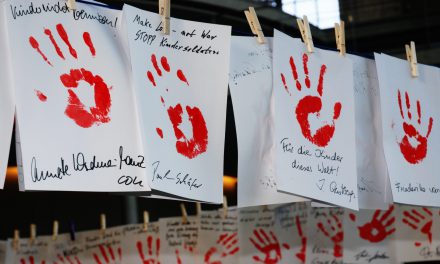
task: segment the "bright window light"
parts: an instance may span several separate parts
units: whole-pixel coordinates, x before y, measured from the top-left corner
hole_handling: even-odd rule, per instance
[[[339,4],[339,0],[282,0],[282,8],[283,12],[293,15],[301,19],[305,15],[307,16],[310,23],[322,29],[333,28],[335,23],[340,21]]]

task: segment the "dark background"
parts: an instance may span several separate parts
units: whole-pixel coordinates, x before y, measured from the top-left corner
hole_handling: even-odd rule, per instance
[[[106,213],[108,226],[119,225],[136,222],[141,219],[142,211],[148,209],[152,220],[162,217],[180,215],[179,202],[140,198],[105,193],[33,192],[22,193],[18,191],[17,178],[10,174],[7,178],[5,190],[0,191],[0,240],[12,236],[14,229],[20,229],[23,237],[28,236],[30,223],[37,224],[39,234],[50,234],[52,227],[52,221],[56,219],[60,221],[60,232],[68,232],[70,224],[74,223],[76,230],[94,229],[99,227],[99,213]],[[418,61],[425,64],[440,65],[440,1],[418,0],[387,0],[339,0],[341,18],[346,22],[346,38],[347,52],[360,54],[366,56],[372,56],[372,52],[381,52],[404,58],[404,45],[412,40],[416,42]],[[238,0],[172,0],[171,15],[174,17],[204,22],[232,25],[234,35],[250,35],[250,30],[243,12],[250,5],[255,7],[266,36],[271,36],[273,27],[295,37],[301,37],[297,27],[295,17],[282,12],[281,8],[283,4],[302,0],[281,1],[277,0],[248,1]],[[226,136],[224,159],[224,175],[237,176],[237,149],[234,120],[230,96],[228,102]],[[312,34],[316,46],[335,49],[334,29],[322,29],[312,26]],[[154,12],[158,10],[158,1],[142,0],[133,0],[119,1],[105,0],[105,2],[116,8],[120,8],[124,2]],[[236,187],[226,190],[229,205],[236,205]],[[16,166],[14,141],[12,141],[10,154],[9,165]],[[189,214],[195,213],[195,203],[185,203]],[[212,209],[219,206],[203,205],[203,209]]]

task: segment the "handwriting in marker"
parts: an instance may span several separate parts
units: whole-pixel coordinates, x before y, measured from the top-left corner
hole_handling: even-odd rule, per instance
[[[324,186],[325,182],[325,179],[321,179],[321,181],[320,179],[316,185],[320,190],[322,190]]]

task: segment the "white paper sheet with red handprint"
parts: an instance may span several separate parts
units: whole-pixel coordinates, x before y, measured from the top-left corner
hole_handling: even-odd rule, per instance
[[[285,192],[295,194],[352,209],[358,209],[358,195],[357,178],[352,175],[357,175],[355,145],[355,131],[352,62],[336,53],[315,48],[312,54],[307,53],[302,42],[275,30],[274,37],[273,60],[273,88],[275,99],[275,123],[276,153],[277,189]]]
[[[162,247],[163,242],[161,240],[159,236],[159,224],[156,222],[152,222],[148,224],[147,230],[143,230],[143,225],[136,225],[129,229],[132,230],[130,234],[125,234],[121,242],[122,250],[124,253],[124,263],[156,264],[165,263],[160,261],[160,258],[163,246]]]
[[[124,49],[120,43],[122,36],[120,30],[121,12],[103,7],[79,3],[74,13],[68,10],[65,2],[39,0],[31,2],[19,0],[11,2],[7,14],[9,41],[11,48],[13,79],[16,90],[18,124],[20,128],[20,144],[24,177],[24,189],[29,190],[107,191],[149,191],[145,169],[147,165],[143,153],[133,91],[130,87],[129,70]],[[20,11],[31,6],[46,11],[33,15],[23,15]],[[103,23],[93,19],[84,19],[92,16],[102,18]]]
[[[391,252],[392,240],[396,231],[396,225],[395,206],[389,206],[388,210],[361,210],[357,212],[348,210],[345,211],[344,220],[344,247],[343,251],[344,261],[350,263],[370,263],[385,264],[393,262],[391,258],[393,256]]]
[[[438,208],[427,207],[405,206],[401,205],[396,207],[396,232],[394,246],[396,261],[402,262],[405,261],[417,261],[440,260],[440,256],[439,252],[440,246],[440,212]]]
[[[147,169],[153,173],[150,183],[153,189],[179,197],[218,203],[222,202],[223,154],[229,60],[230,38],[230,27],[211,24],[200,23],[172,18],[170,35],[165,36],[156,28],[160,27],[161,19],[158,14],[145,11],[126,5],[123,10],[125,27],[127,29],[132,67],[134,89],[136,93],[137,107],[142,125],[142,137],[149,162]],[[140,21],[148,21],[147,26]]]
[[[12,240],[10,240],[11,244],[8,246],[8,250],[13,252],[7,252],[8,258],[6,263],[21,264],[52,264],[48,260],[48,253],[49,245],[52,240],[51,236],[42,236],[38,237],[31,243],[28,238],[18,239],[18,246],[15,250],[12,246]]]
[[[61,234],[57,236],[57,239],[49,244],[47,256],[47,264],[85,264],[82,254],[85,250],[84,237],[83,232],[76,233],[75,240],[72,240],[70,234]]]
[[[420,78],[413,78],[408,74],[407,61],[395,58],[382,54],[375,54],[379,80],[382,118],[383,139],[385,155],[387,162],[394,202],[424,206],[440,206],[440,201],[438,197],[440,186],[436,172],[437,158],[440,153],[440,133],[438,119],[440,115],[440,108],[434,98],[438,98],[440,94],[438,87],[440,80],[440,69],[418,63]]]

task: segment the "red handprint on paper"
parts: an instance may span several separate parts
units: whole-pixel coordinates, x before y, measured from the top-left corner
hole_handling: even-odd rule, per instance
[[[325,225],[321,222],[318,223],[318,227],[324,234],[327,237],[331,240],[334,246],[333,252],[334,258],[338,258],[343,256],[343,249],[342,245],[344,236],[343,232],[342,223],[338,217],[337,215],[331,214],[331,216],[327,218],[327,225]]]
[[[231,234],[224,234],[220,235],[216,243],[218,245],[212,247],[205,253],[204,260],[204,264],[223,264],[222,259],[226,258],[227,256],[231,256],[236,254],[239,250],[238,244],[237,233]]]
[[[358,226],[359,236],[363,239],[368,241],[372,243],[378,243],[384,240],[389,236],[395,232],[395,228],[391,228],[395,221],[395,217],[391,215],[394,209],[394,206],[390,206],[389,209],[380,216],[381,210],[376,210],[370,222],[368,222],[361,226]],[[350,212],[349,216],[352,221],[356,222],[356,215]]]
[[[115,251],[111,245],[103,246],[105,245],[99,245],[99,249],[101,257],[99,257],[97,253],[94,253],[93,256],[96,263],[97,264],[116,264],[121,263],[122,259],[122,251],[120,247],[118,247]]]
[[[335,122],[340,116],[342,105],[340,102],[336,102],[334,106],[334,111],[332,120],[330,124],[326,124],[318,129],[316,131],[313,135],[310,127],[309,116],[311,114],[315,114],[318,118],[321,116],[323,89],[324,76],[327,68],[325,64],[321,66],[317,88],[318,96],[305,95],[297,104],[295,112],[297,120],[301,129],[303,136],[312,143],[320,147],[326,147],[334,135],[335,129]],[[308,62],[309,58],[307,54],[303,54],[303,66],[305,78],[304,84],[310,90],[311,84],[309,77]],[[296,87],[298,91],[301,91],[302,85],[298,79],[298,74],[295,62],[292,56],[289,60],[293,78],[296,83]],[[285,89],[290,96],[291,93],[288,87],[285,75],[281,72],[281,79]]]
[[[402,222],[410,227],[415,230],[417,230],[427,237],[430,245],[432,242],[432,230],[431,232],[433,221],[433,215],[431,210],[424,207],[420,210],[416,209],[406,210],[403,212],[403,216]],[[421,242],[415,242],[416,247],[421,246]]]
[[[421,135],[418,129],[414,125],[409,123],[412,119],[411,106],[410,98],[407,92],[405,92],[405,102],[407,110],[407,116],[409,120],[403,122],[403,130],[405,134],[404,136],[398,144],[399,144],[401,152],[407,161],[412,164],[416,164],[421,162],[425,158],[427,154],[428,144],[428,139],[432,129],[433,123],[433,118],[431,117],[429,118],[429,122],[426,134],[426,136]],[[398,90],[398,102],[401,116],[404,121],[405,117],[402,104],[402,98],[400,90]],[[418,99],[416,104],[417,110],[417,122],[420,127],[421,124],[421,117],[422,115],[420,102]],[[410,139],[417,142],[414,147],[411,143]]]
[[[86,128],[103,123],[108,123],[110,120],[109,113],[110,115],[111,102],[110,89],[101,76],[93,74],[92,72],[84,68],[71,69],[68,73],[61,74],[59,77],[61,83],[67,90],[68,95],[67,104],[65,111],[65,115],[74,121],[80,127]],[[80,82],[84,82],[94,89],[94,96],[95,106],[87,108],[80,100],[75,91],[79,87]],[[71,56],[77,60],[78,56],[76,50],[71,44],[67,33],[62,24],[56,24],[56,30],[58,35],[67,47]],[[51,30],[46,28],[44,33],[49,39],[60,59],[66,60],[65,56]],[[54,66],[40,48],[40,44],[34,36],[29,36],[29,42],[32,48],[35,49],[42,58],[49,66]],[[89,32],[83,32],[83,39],[93,57],[97,54]],[[41,90],[35,90],[37,98],[41,101],[46,102],[48,98]]]
[[[171,123],[176,141],[176,145],[175,146],[178,153],[190,159],[192,159],[205,152],[206,152],[208,143],[208,132],[205,120],[201,110],[197,107],[186,106],[185,109],[188,119],[183,120],[184,109],[180,103],[176,105],[167,107],[168,116]],[[166,57],[162,56],[160,60],[160,66],[158,62],[155,53],[151,57],[151,62],[153,66],[156,78],[152,71],[148,70],[147,73],[147,77],[154,87],[160,86],[157,83],[158,79],[171,76],[171,68]],[[176,76],[184,86],[189,86],[189,82],[181,69],[176,69]],[[192,130],[192,136],[188,136],[182,131],[181,127],[183,121],[187,121],[190,123]],[[162,128],[156,128],[157,135],[162,138],[164,137]],[[162,104],[165,108],[165,101],[163,97],[161,97]],[[161,92],[167,91],[168,93],[168,89],[163,89]]]
[[[153,236],[148,236],[147,239],[147,246],[148,254],[147,256],[144,254],[142,242],[138,241],[136,244],[140,258],[141,258],[143,264],[160,264],[159,258],[160,248],[160,240],[158,237],[155,242],[155,246],[153,245]],[[153,254],[154,248],[155,247],[155,251]]]
[[[296,253],[295,256],[302,262],[300,263],[305,263],[306,255],[307,238],[304,234],[302,228],[299,216],[296,216],[296,224],[299,236],[300,236],[301,241],[301,245],[300,252]]]
[[[81,264],[81,263],[78,257],[76,255],[74,258],[70,256],[65,256],[65,257],[59,254],[57,256],[58,260],[53,262],[55,263],[53,264]]]
[[[195,248],[192,246],[190,246],[185,243],[183,245],[183,249],[187,252],[191,254],[195,254]],[[181,258],[179,249],[176,249],[175,252],[176,256],[177,264],[183,264],[182,258]]]
[[[39,262],[35,262],[34,256],[29,256],[28,261],[28,263],[25,258],[21,258],[20,260],[20,264],[35,264]],[[44,259],[43,261],[42,259],[41,264],[45,264],[46,263]]]
[[[271,264],[276,264],[282,259],[281,248],[280,244],[277,238],[272,231],[269,231],[270,236],[262,229],[257,229],[253,231],[254,238],[250,237],[251,242],[257,250],[264,254],[264,258],[260,258],[260,256],[253,256],[253,260],[258,263]],[[283,244],[283,248],[290,249],[290,246],[286,244]]]

